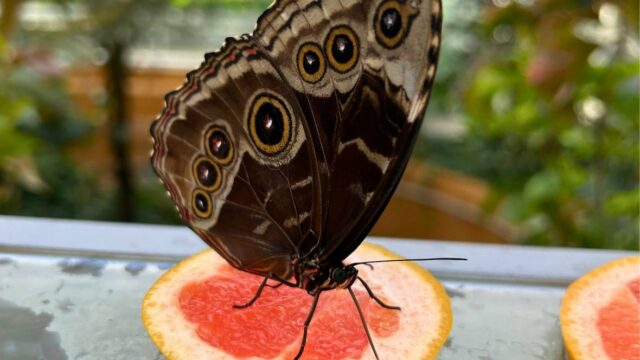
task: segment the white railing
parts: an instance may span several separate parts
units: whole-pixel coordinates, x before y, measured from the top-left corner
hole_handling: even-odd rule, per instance
[[[205,248],[204,244],[185,227],[138,225],[0,216],[0,359],[37,359],[39,355],[49,359],[161,359],[142,327],[139,314],[141,299],[153,282],[176,261]],[[369,238],[373,241],[407,257],[444,256],[467,257],[468,262],[432,262],[423,264],[443,282],[451,298],[455,320],[450,340],[440,353],[440,359],[476,359],[484,357],[495,359],[563,359],[564,351],[558,321],[559,306],[567,284],[587,271],[612,259],[630,255],[629,252],[527,247],[434,241]]]

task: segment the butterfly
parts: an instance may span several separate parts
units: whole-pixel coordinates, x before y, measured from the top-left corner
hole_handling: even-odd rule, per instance
[[[358,247],[379,217],[397,186],[411,153],[427,106],[435,76],[441,38],[442,8],[440,0],[277,0],[259,17],[254,33],[227,39],[220,50],[207,54],[201,66],[188,74],[185,85],[165,96],[165,108],[150,128],[154,143],[152,165],[174,202],[183,221],[235,268],[264,276],[255,296],[240,308],[250,306],[258,299],[268,280],[306,290],[313,298],[297,359],[303,353],[308,327],[321,294],[332,289],[348,289],[356,303],[374,354],[378,357],[351,286],[360,280],[374,300],[386,308],[399,309],[381,302],[359,276],[356,267],[365,263],[344,264],[343,260]]]

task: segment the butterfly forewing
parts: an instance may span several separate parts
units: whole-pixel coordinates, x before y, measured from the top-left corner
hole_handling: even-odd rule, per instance
[[[357,203],[356,197],[360,199],[361,209],[354,208],[342,217],[353,219],[329,232],[336,236],[327,249],[329,256],[344,258],[353,251],[367,234],[385,207],[400,179],[411,153],[426,107],[435,72],[440,41],[441,10],[439,1],[380,1],[369,9],[369,57],[365,63],[365,78],[360,93],[360,106],[353,109],[352,128],[360,128],[358,135],[350,134],[346,129],[340,132],[340,144],[349,144],[352,154],[356,148],[368,159],[361,163],[363,171],[368,171],[374,164],[378,166],[377,175],[352,176],[351,187],[360,190],[359,183],[363,185],[360,198],[354,193],[350,194],[353,201]],[[386,30],[387,35],[397,34],[392,41],[385,37],[380,23],[388,21],[387,17],[395,13],[402,19],[403,29],[398,33]],[[332,210],[345,207],[347,194],[337,195],[327,211],[331,217]],[[337,158],[336,168],[353,168],[347,152]],[[390,137],[386,143],[383,139],[385,133]],[[344,189],[346,185],[333,188]],[[370,110],[361,111],[357,108]]]
[[[368,1],[346,0],[323,1],[307,0],[279,0],[260,18],[254,35],[258,43],[273,57],[298,98],[311,131],[319,165],[322,190],[323,224],[316,249],[325,264],[342,260],[360,244],[386,205],[406,165],[424,113],[435,71],[440,40],[441,6],[439,1],[419,0],[388,0]]]

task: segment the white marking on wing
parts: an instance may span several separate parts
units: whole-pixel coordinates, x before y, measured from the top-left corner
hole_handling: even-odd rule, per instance
[[[266,205],[270,200],[273,193],[273,190],[269,190],[266,195],[263,202],[264,202],[265,206],[266,206]]]
[[[271,221],[267,220],[265,220],[259,225],[255,228],[254,227],[253,233],[257,235],[264,235],[266,231],[271,224]]]
[[[343,150],[349,146],[356,146],[366,156],[369,161],[379,167],[384,174],[389,164],[389,158],[381,154],[375,152],[371,150],[361,138],[357,138],[344,143],[340,143],[338,147],[338,154],[340,154]]]
[[[368,204],[375,193],[376,192],[370,192],[365,194],[365,198],[364,200],[365,204]]]
[[[311,184],[312,179],[310,175],[309,177],[306,178],[296,183],[295,183],[291,186],[291,190],[294,190],[308,186],[310,184]]]
[[[298,218],[292,217],[288,218],[284,221],[283,225],[288,228],[292,227],[297,226],[310,216],[310,212],[305,212],[301,214],[300,214]]]

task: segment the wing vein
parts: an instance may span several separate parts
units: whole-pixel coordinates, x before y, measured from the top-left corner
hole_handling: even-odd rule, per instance
[[[262,206],[265,210],[268,217],[272,222],[283,234],[292,247],[296,252],[299,256],[299,251],[297,247],[290,237],[282,227],[280,223],[274,220],[274,219],[267,209],[266,204],[263,204],[260,198],[252,184],[245,166],[243,162],[241,165],[244,172],[248,180],[248,184],[250,188],[252,193],[256,199]]]

